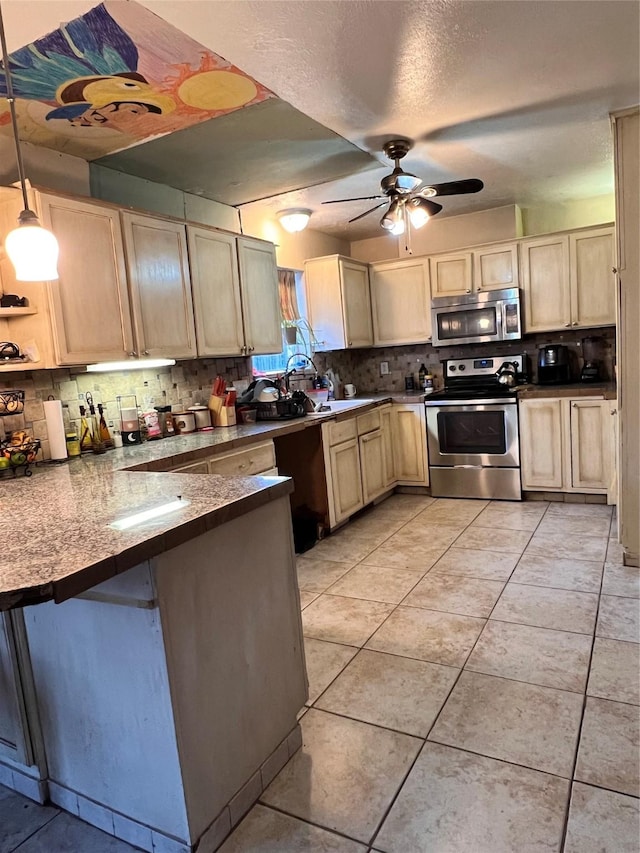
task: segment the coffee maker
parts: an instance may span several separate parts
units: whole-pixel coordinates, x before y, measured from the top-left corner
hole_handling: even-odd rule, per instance
[[[583,366],[581,370],[580,382],[599,382],[601,379],[601,365],[603,358],[603,338],[595,336],[590,336],[582,339],[582,346]]]
[[[559,344],[549,344],[540,348],[538,352],[538,368],[537,372],[539,384],[568,384],[571,380],[570,374],[569,351],[567,346]]]

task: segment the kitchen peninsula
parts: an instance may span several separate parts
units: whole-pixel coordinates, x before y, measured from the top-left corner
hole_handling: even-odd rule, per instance
[[[289,503],[292,481],[281,477],[223,477],[120,470],[137,461],[133,451],[119,451],[37,471],[33,477],[2,483],[0,501],[6,526],[17,534],[4,542],[0,585],[0,691],[0,782],[58,805],[126,841],[149,851],[214,850],[301,743],[296,715],[307,693]],[[180,453],[180,438],[165,453]]]

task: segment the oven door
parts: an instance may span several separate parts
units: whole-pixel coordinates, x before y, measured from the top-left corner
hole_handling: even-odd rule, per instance
[[[430,466],[450,467],[461,466],[502,467],[519,467],[519,453],[517,405],[513,402],[490,400],[479,402],[443,401],[426,406],[427,435]]]

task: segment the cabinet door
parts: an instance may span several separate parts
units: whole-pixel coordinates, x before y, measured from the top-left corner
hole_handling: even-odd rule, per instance
[[[0,613],[0,758],[9,758],[23,764],[30,763],[28,745],[28,735],[25,729],[26,723],[14,633],[12,616],[8,613]]]
[[[525,301],[524,324],[524,332],[532,332],[552,330],[571,327],[571,316],[569,274],[569,243],[567,235],[558,235],[522,241],[520,245],[521,253],[521,275]]]
[[[611,408],[608,400],[571,400],[570,407],[571,446],[571,486],[578,491],[605,491],[610,487],[613,423],[610,414]]]
[[[245,340],[249,354],[266,354],[280,352],[283,348],[282,325],[275,251],[273,244],[245,237],[237,237]]]
[[[614,267],[614,228],[603,228],[569,234],[571,270],[571,309],[573,326],[590,327],[615,324],[615,301],[616,295]]]
[[[60,245],[58,266],[59,278],[50,288],[57,360],[62,364],[79,364],[126,359],[134,349],[131,316],[120,222],[117,210],[90,203],[44,195],[38,197],[43,224],[54,232]]]
[[[362,478],[363,500],[364,504],[369,503],[387,489],[384,440],[380,429],[359,438],[359,446]]]
[[[346,347],[340,268],[340,260],[337,255],[307,260],[304,269],[308,319],[317,342],[314,346],[315,351],[329,351],[342,349]]]
[[[385,476],[385,485],[389,487],[394,484],[396,479],[394,462],[393,445],[392,407],[388,406],[380,410],[381,424],[381,429],[383,437]]]
[[[435,297],[461,295],[472,291],[472,256],[471,252],[446,255],[434,256],[429,259],[431,276],[431,295]]]
[[[563,465],[564,455],[563,399],[544,399],[522,400],[519,405],[519,416],[522,488],[526,490],[562,490],[565,485]]]
[[[369,271],[367,266],[341,259],[340,266],[346,344],[348,348],[369,346],[373,345],[373,334],[370,291],[369,286]]]
[[[358,439],[353,439],[330,448],[329,452],[330,458],[332,486],[332,495],[336,522],[343,520],[363,507],[363,494],[361,480],[361,474],[359,448]]]
[[[398,483],[405,484],[426,486],[429,482],[428,472],[426,423],[424,405],[420,404],[393,405],[393,446],[395,473]]]
[[[235,236],[204,228],[188,225],[187,232],[198,356],[229,356],[244,354],[244,341],[236,240]]]
[[[476,291],[490,290],[519,287],[517,243],[486,247],[482,249],[474,250],[473,254],[474,282],[474,287]]]
[[[122,217],[138,354],[154,357],[172,357],[177,358],[196,357],[197,351],[185,228],[185,224],[124,212]]]
[[[413,343],[422,343],[431,340],[431,322],[429,276],[427,259],[406,260],[371,265],[370,270],[374,339],[375,345],[397,345]]]

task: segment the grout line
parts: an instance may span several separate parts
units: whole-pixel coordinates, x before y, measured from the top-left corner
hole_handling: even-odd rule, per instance
[[[310,825],[344,839],[356,842],[368,848],[368,843],[354,836],[350,836],[334,828],[331,828],[307,818],[303,818],[279,806],[263,801],[261,796],[254,805],[259,804],[263,807],[294,819],[302,823]]]
[[[23,846],[26,842],[32,839],[48,826],[59,816],[65,812],[56,807],[59,811],[32,833],[22,840],[18,846],[12,849],[7,853],[17,853]],[[79,821],[81,821],[79,817],[75,815],[70,815]]]

